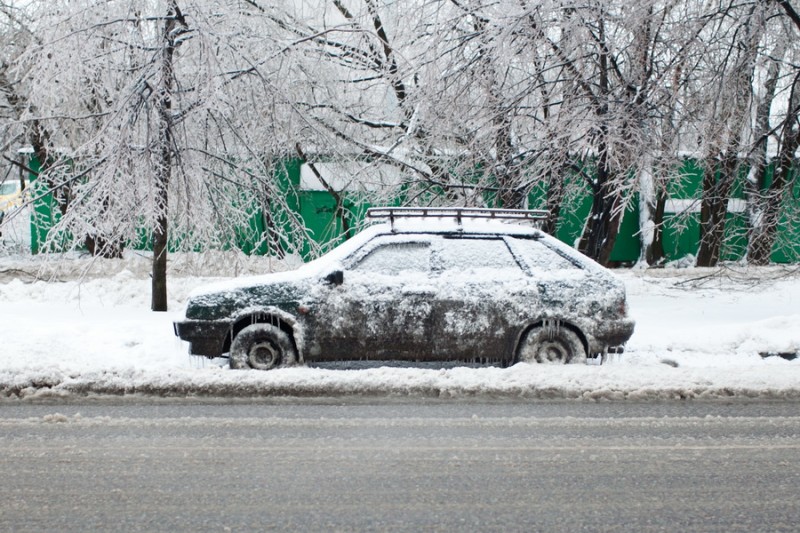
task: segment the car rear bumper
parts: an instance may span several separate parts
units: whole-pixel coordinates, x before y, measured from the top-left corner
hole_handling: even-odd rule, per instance
[[[616,320],[603,322],[596,330],[594,336],[594,342],[590,342],[590,354],[615,353],[623,353],[625,344],[633,334],[635,325],[635,321],[630,319],[620,319]]]
[[[210,357],[216,357],[222,355],[226,341],[230,332],[230,325],[226,323],[217,321],[187,320],[173,322],[175,335],[182,339],[190,343],[190,353],[194,355],[200,355]]]

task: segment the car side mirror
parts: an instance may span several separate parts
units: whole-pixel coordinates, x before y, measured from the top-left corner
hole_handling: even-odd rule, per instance
[[[329,284],[337,286],[343,283],[343,270],[336,270],[325,276],[324,281]]]

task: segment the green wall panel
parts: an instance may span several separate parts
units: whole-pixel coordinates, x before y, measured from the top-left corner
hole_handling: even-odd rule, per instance
[[[223,248],[237,248],[248,254],[274,254],[297,250],[306,260],[313,255],[312,246],[290,231],[292,220],[298,218],[308,230],[315,244],[325,249],[343,239],[341,219],[335,215],[336,204],[332,196],[325,191],[299,191],[302,161],[298,159],[288,159],[276,162],[275,177],[279,192],[290,213],[278,207],[277,202],[270,202],[269,216],[265,216],[260,204],[254,200],[242,197],[234,201],[252,203],[247,207],[250,217],[245,227],[236,228],[228,241],[222,243]],[[663,230],[664,250],[668,261],[697,254],[699,235],[698,211],[683,214],[665,213]],[[578,193],[570,196],[563,202],[556,237],[574,247],[582,233],[585,221],[591,209],[591,196],[587,185],[576,173],[566,178],[579,182]],[[793,195],[786,200],[788,204],[782,220],[779,239],[771,258],[776,262],[788,262],[800,258],[800,226],[797,222],[800,211],[800,184],[795,180]],[[638,194],[633,196],[625,211],[611,258],[614,263],[629,264],[638,261],[640,251]],[[31,175],[31,184],[40,191],[31,216],[31,250],[38,254],[52,227],[58,222],[58,207],[54,199]],[[747,215],[743,213],[728,213],[722,260],[740,260],[746,253]],[[700,198],[703,169],[696,161],[687,159],[676,172],[681,178],[670,181],[669,195],[673,198]],[[362,222],[369,204],[357,196],[345,195],[345,207],[351,228],[356,228]],[[529,206],[540,209],[545,206],[546,189],[540,184],[529,195]],[[143,227],[138,240],[128,245],[136,249],[147,249],[150,245],[149,231]],[[275,226],[274,234],[289,235],[278,242],[264,238],[268,222]],[[733,196],[742,198],[743,173],[735,184]],[[33,157],[28,165],[36,172],[40,166]],[[486,193],[487,204],[492,205],[494,194]],[[403,201],[402,194],[393,203],[398,206]],[[70,239],[66,234],[63,239],[65,247]],[[768,182],[772,174],[768,171]]]

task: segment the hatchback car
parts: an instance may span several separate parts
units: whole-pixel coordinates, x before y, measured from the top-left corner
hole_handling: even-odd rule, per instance
[[[386,223],[372,225],[324,256],[294,271],[247,278],[211,285],[193,293],[186,306],[185,319],[174,323],[175,334],[190,344],[190,353],[212,358],[228,354],[231,368],[271,369],[283,365],[342,360],[463,361],[508,364],[519,362],[548,362],[575,363],[622,348],[633,332],[634,322],[628,318],[624,286],[610,271],[527,223],[507,223],[507,219],[538,219],[542,212],[505,210],[381,208],[369,210],[368,217],[389,219]]]

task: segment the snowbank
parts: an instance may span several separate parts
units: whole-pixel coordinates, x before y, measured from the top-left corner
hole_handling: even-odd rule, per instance
[[[189,357],[186,345],[173,336],[172,321],[180,316],[188,293],[209,282],[295,266],[240,256],[180,256],[170,262],[170,313],[149,312],[149,263],[146,257],[133,255],[121,261],[73,259],[64,263],[42,266],[40,258],[0,257],[0,398],[33,398],[96,394],[155,394],[168,396],[369,395],[417,395],[441,397],[516,397],[536,399],[642,400],[698,398],[800,398],[800,361],[768,355],[800,353],[800,271],[786,267],[640,270],[617,272],[626,282],[632,315],[638,322],[625,354],[611,357],[604,365],[518,365],[508,368],[451,366],[445,368],[409,365],[351,364],[280,369],[272,372],[230,371],[222,362]]]

